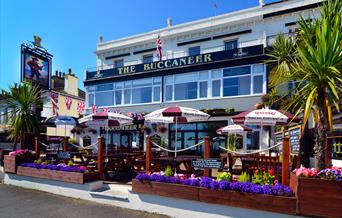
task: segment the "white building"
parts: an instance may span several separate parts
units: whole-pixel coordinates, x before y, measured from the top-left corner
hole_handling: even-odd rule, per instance
[[[168,26],[154,31],[106,42],[100,36],[96,51],[97,59],[97,67],[86,71],[84,84],[86,88],[86,107],[89,114],[93,104],[99,107],[110,107],[111,111],[116,110],[133,113],[150,112],[169,105],[175,105],[186,106],[199,109],[222,109],[215,110],[208,122],[178,125],[177,147],[183,148],[199,142],[203,136],[209,135],[214,137],[216,129],[225,125],[232,113],[224,113],[231,111],[240,112],[253,109],[255,104],[261,102],[261,96],[268,92],[268,71],[264,61],[266,57],[265,50],[272,42],[279,33],[290,34],[296,31],[296,22],[301,14],[308,20],[317,14],[321,1],[313,0],[293,0],[267,4],[261,3],[256,7],[178,25],[172,25],[172,21],[168,19]],[[143,138],[141,131],[124,131],[118,130],[111,130],[107,142],[111,144],[120,144],[128,147],[136,143],[141,147]],[[269,131],[260,131],[260,127],[253,125],[254,133],[248,134],[247,149],[252,150],[269,146],[272,141],[269,136]],[[156,41],[159,35],[161,39],[163,56],[161,61],[157,58]],[[163,134],[168,137],[170,141],[174,141],[174,125],[170,124]],[[159,134],[158,128],[155,128],[155,133]],[[170,144],[170,149],[174,148],[174,144]],[[100,132],[105,135],[105,129]]]

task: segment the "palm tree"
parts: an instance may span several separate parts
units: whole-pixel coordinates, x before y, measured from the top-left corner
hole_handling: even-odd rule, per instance
[[[330,119],[331,107],[335,107],[339,112],[339,107],[338,103],[342,92],[342,76],[341,72],[342,66],[342,48],[341,44],[342,34],[342,2],[337,0],[329,0],[322,5],[319,18],[308,22],[301,16],[298,21],[300,29],[294,38],[285,37],[284,35],[278,35],[269,56],[269,61],[273,66],[270,77],[270,86],[275,88],[282,84],[286,84],[290,81],[298,82],[292,93],[292,99],[303,99],[301,100],[294,100],[285,107],[297,108],[296,115],[303,112],[304,124],[306,124],[310,115],[313,114],[315,118],[316,130],[315,155],[316,169],[322,169],[326,167],[325,160],[325,156],[327,133],[332,125],[332,120]]]
[[[22,82],[19,86],[15,85],[9,88],[10,91],[3,94],[5,108],[7,109],[8,123],[10,126],[10,130],[9,139],[14,140],[14,146],[13,148],[15,151],[18,140],[20,140],[22,146],[26,145],[25,144],[25,134],[28,133],[35,134],[38,132],[40,123],[36,114],[36,108],[41,106],[40,94],[40,90],[38,86],[34,86],[30,83],[26,82]]]

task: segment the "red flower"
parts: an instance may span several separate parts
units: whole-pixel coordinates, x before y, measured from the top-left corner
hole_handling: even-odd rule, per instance
[[[271,176],[274,176],[274,170],[273,169],[269,169],[268,171]]]

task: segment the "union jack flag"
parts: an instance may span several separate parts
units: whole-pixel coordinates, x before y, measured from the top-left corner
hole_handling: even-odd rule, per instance
[[[58,110],[59,110],[58,101],[59,94],[54,92],[50,92],[50,97],[52,104],[52,108],[53,114],[54,116],[58,116],[59,115]]]
[[[160,37],[160,36],[159,34],[156,42],[157,46],[156,44],[157,48],[157,56],[159,57],[159,61],[163,60],[162,59],[162,43]]]
[[[131,112],[127,112],[127,116],[129,117],[133,117],[133,114]]]
[[[92,106],[92,112],[95,114],[97,111],[97,107],[94,103]]]
[[[85,102],[81,101],[78,101],[77,108],[78,113],[80,113],[84,112],[85,108]]]
[[[106,113],[110,112],[110,108],[106,107],[104,109],[103,107],[103,112],[108,112]]]
[[[68,110],[70,110],[72,103],[72,98],[68,97],[64,97],[66,106]]]
[[[114,113],[120,113],[120,110],[118,109],[114,109]]]

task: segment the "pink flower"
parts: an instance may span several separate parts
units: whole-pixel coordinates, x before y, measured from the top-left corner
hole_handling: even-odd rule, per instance
[[[301,167],[297,169],[296,168],[293,172],[297,175],[295,176],[310,177],[316,177],[318,173],[318,171],[314,168],[309,169],[311,168],[309,168]]]

